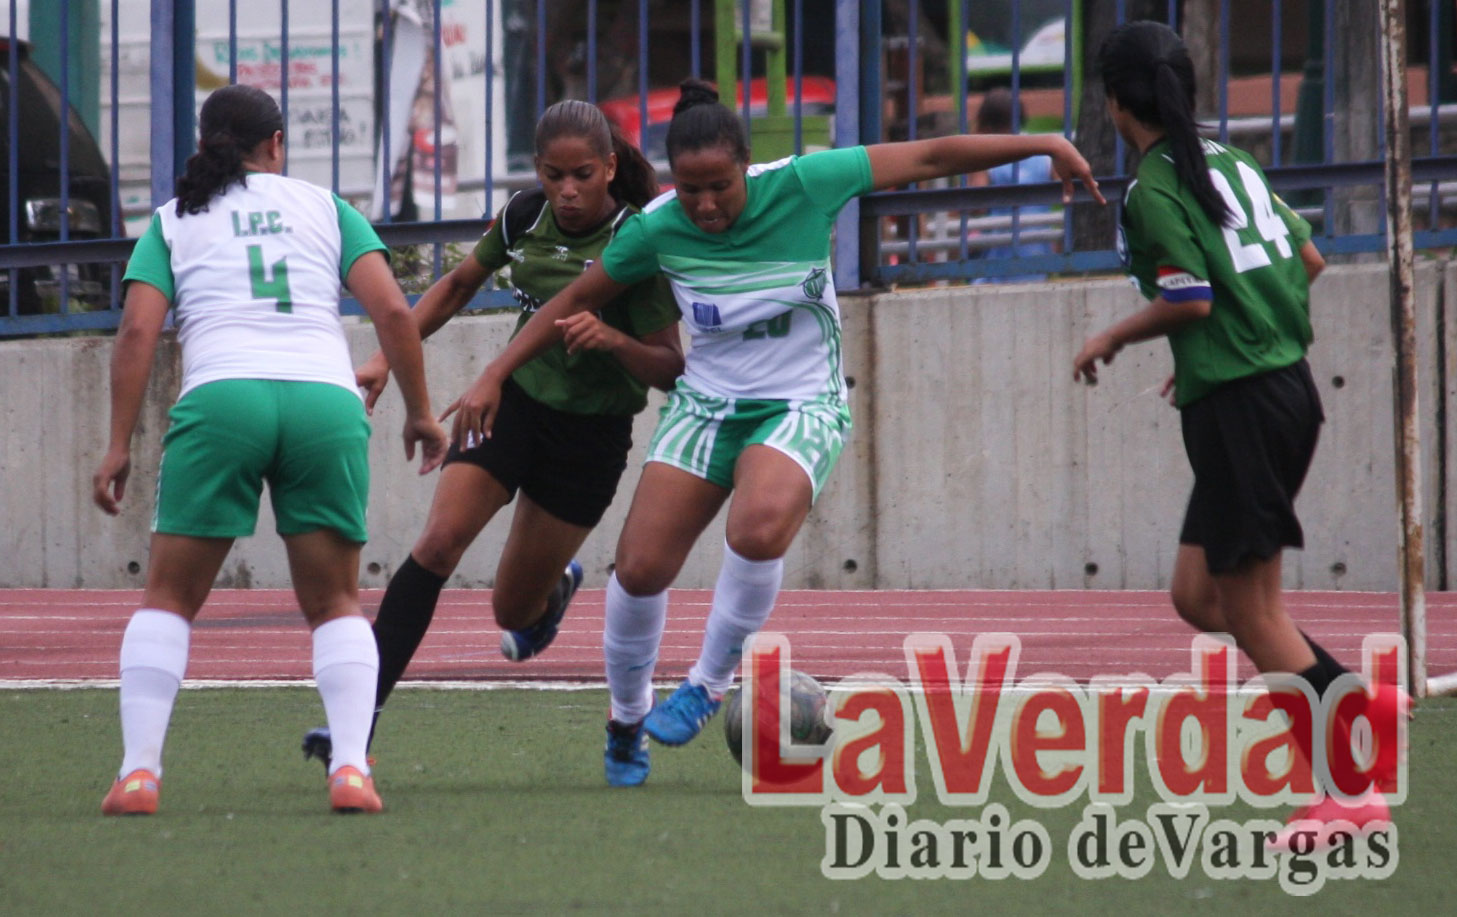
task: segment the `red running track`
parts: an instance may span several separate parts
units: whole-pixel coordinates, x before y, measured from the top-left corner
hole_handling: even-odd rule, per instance
[[[1190,630],[1176,618],[1165,592],[1085,591],[789,591],[782,594],[767,629],[788,635],[794,667],[829,680],[862,671],[907,678],[902,642],[911,633],[947,634],[963,671],[975,635],[992,632],[1017,634],[1022,647],[1018,673],[1057,672],[1082,681],[1094,675],[1148,674],[1158,679],[1190,668]],[[0,590],[0,686],[66,680],[114,680],[122,631],[141,594],[134,590]],[[601,641],[604,592],[590,589],[579,592],[554,646],[540,658],[518,665],[501,658],[487,590],[446,590],[431,628],[406,676],[407,680],[532,681],[602,682]],[[188,679],[308,680],[311,672],[309,639],[291,594],[284,590],[216,590],[193,631]],[[1346,664],[1357,668],[1362,637],[1371,633],[1400,633],[1398,599],[1390,593],[1294,592],[1286,599],[1299,626]],[[656,676],[674,682],[682,678],[696,656],[710,596],[707,590],[672,591],[667,628]],[[1457,673],[1457,594],[1428,594],[1428,674]],[[366,609],[374,609],[381,592],[373,589],[362,596]],[[1253,673],[1241,659],[1241,678]]]

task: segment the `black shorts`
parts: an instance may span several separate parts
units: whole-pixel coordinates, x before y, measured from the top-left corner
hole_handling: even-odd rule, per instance
[[[1307,362],[1303,359],[1291,366],[1227,383],[1181,410],[1181,426],[1186,450],[1195,478],[1179,542],[1203,547],[1210,574],[1230,573],[1245,557],[1271,558],[1285,547],[1303,547],[1303,532],[1293,505],[1313,457],[1324,414]]]
[[[468,462],[484,469],[514,497],[518,488],[550,514],[570,524],[594,528],[612,502],[631,447],[632,417],[576,414],[553,409],[534,399],[509,378],[502,388],[501,401],[490,438],[462,452],[453,442],[445,463]]]

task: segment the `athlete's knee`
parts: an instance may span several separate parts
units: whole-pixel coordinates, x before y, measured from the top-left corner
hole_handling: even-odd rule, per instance
[[[670,587],[682,563],[673,563],[670,559],[640,551],[627,550],[619,546],[614,571],[618,585],[631,596],[649,596],[662,592]]]
[[[362,616],[357,597],[339,595],[307,603],[301,602],[301,610],[311,630],[337,619],[352,616]]]
[[[413,547],[411,553],[416,563],[430,572],[442,577],[449,577],[455,570],[473,539],[460,533],[450,531],[427,528]]]
[[[210,593],[212,582],[204,583],[194,578],[182,579],[166,579],[153,575],[149,580],[144,591],[143,602],[145,607],[170,611],[191,621],[196,618]]]
[[[1176,579],[1171,588],[1170,597],[1176,612],[1184,621],[1200,631],[1209,632],[1220,631],[1224,629],[1223,617],[1216,598],[1208,591],[1193,587]]]
[[[803,518],[798,513],[782,512],[767,509],[763,511],[747,513],[731,520],[726,533],[726,541],[733,551],[747,560],[760,561],[777,559],[785,555],[800,527]]]

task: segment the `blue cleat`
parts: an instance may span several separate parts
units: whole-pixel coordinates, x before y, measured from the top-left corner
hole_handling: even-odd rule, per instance
[[[538,621],[527,628],[502,632],[500,645],[502,654],[509,660],[520,662],[531,658],[547,649],[556,636],[569,604],[584,579],[583,569],[578,561],[574,559],[566,567],[559,582],[547,600],[546,611]]]
[[[642,722],[628,724],[609,719],[606,729],[607,736],[604,754],[604,768],[607,782],[613,787],[629,787],[642,785],[648,777],[650,766],[650,753]]]
[[[685,680],[668,699],[654,708],[643,721],[643,728],[654,740],[669,746],[682,746],[697,736],[705,724],[720,708],[723,700],[712,698],[704,687]]]
[[[306,761],[310,759],[316,759],[322,762],[327,776],[331,767],[332,751],[332,735],[328,726],[314,728],[307,731],[303,739],[302,748]],[[371,753],[366,759],[369,766],[373,767],[376,759]],[[374,716],[378,717],[378,711]]]
[[[302,747],[306,760],[317,759],[323,763],[327,775],[332,755],[332,740],[329,726],[313,728],[307,732],[304,737]]]

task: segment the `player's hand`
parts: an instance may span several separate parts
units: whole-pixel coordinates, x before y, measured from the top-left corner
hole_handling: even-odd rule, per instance
[[[441,465],[445,458],[449,447],[449,439],[443,427],[433,418],[427,414],[416,418],[407,419],[404,428],[403,435],[407,460],[413,460],[416,443],[421,446],[421,463],[419,473],[424,476]]]
[[[130,471],[130,454],[128,449],[109,449],[93,476],[93,501],[106,513],[114,516],[120,513],[119,501],[123,498]]]
[[[1053,177],[1063,183],[1063,204],[1070,204],[1073,199],[1076,181],[1081,181],[1095,200],[1100,204],[1106,204],[1106,200],[1101,192],[1088,163],[1072,144],[1061,137],[1051,155]]]
[[[621,345],[626,337],[622,332],[605,324],[593,312],[579,312],[565,319],[556,320],[555,325],[563,332],[563,342],[569,355],[586,350],[612,351]]]
[[[355,371],[355,380],[358,387],[364,390],[366,411],[370,416],[378,399],[387,386],[389,377],[389,364],[381,351],[377,351]]]
[[[453,402],[440,416],[439,420],[443,422],[454,413],[455,416],[450,439],[462,450],[471,448],[484,439],[490,438],[491,430],[501,399],[501,385],[487,368],[465,393]]]
[[[1160,396],[1164,398],[1171,406],[1177,406],[1175,387],[1175,377],[1171,373],[1164,382],[1160,390]]]
[[[1109,332],[1105,331],[1088,338],[1074,360],[1074,381],[1083,381],[1090,385],[1097,384],[1097,362],[1101,360],[1105,364],[1110,364],[1116,355],[1122,348]]]

